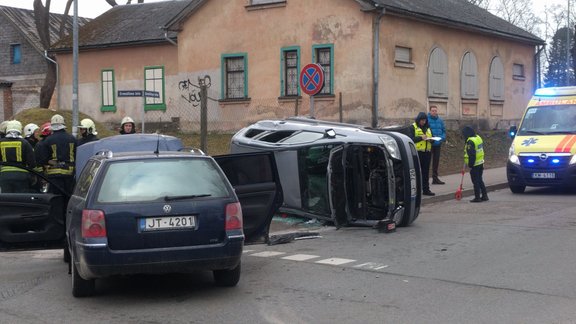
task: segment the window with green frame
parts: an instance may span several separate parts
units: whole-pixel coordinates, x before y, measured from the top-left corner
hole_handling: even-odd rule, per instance
[[[101,94],[102,100],[101,111],[104,112],[109,111],[116,112],[115,97],[115,87],[114,70],[110,69],[105,69],[101,71]]]
[[[247,86],[248,78],[247,53],[238,53],[236,54],[223,54],[221,60],[222,85],[221,87],[222,99],[244,99],[248,98],[248,91]]]
[[[281,49],[281,96],[300,96],[299,81],[300,57],[300,47],[287,47]]]
[[[144,92],[151,92],[157,95],[153,96],[149,96],[145,95],[145,110],[166,110],[166,105],[164,100],[165,96],[165,89],[164,70],[164,66],[154,66],[152,67],[145,67],[145,75]]]
[[[323,44],[321,45],[313,45],[313,56],[312,60],[313,62],[321,65],[324,71],[324,86],[319,95],[333,95],[333,67],[334,55],[333,44]]]

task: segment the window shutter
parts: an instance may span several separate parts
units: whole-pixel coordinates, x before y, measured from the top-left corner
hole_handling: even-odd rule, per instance
[[[410,63],[411,61],[411,57],[410,53],[411,49],[410,48],[402,47],[397,46],[395,49],[395,62]]]
[[[448,97],[448,72],[447,57],[444,51],[440,48],[435,48],[432,52],[430,57],[428,75],[428,96],[433,97]]]
[[[504,71],[503,66],[499,57],[494,57],[491,64],[490,71],[490,83],[489,87],[490,91],[490,100],[495,100],[500,101],[504,100]]]
[[[465,99],[478,99],[478,81],[477,62],[474,54],[469,52],[464,55],[462,63],[461,78],[461,97]]]

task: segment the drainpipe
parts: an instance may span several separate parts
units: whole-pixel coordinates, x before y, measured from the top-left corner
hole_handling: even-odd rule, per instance
[[[173,45],[176,46],[178,45],[175,41],[171,40],[168,36],[168,32],[165,28],[164,34],[164,38]]]
[[[56,70],[57,86],[58,90],[57,91],[57,101],[58,109],[61,109],[60,101],[61,99],[61,91],[59,75],[59,66],[57,62],[49,57],[47,54],[47,52],[45,49],[44,53],[44,57],[51,62],[56,65]]]
[[[383,7],[380,12],[374,17],[373,22],[373,42],[374,40],[373,49],[373,99],[372,122],[372,128],[378,128],[378,119],[379,111],[378,113],[379,91],[379,39],[380,23],[381,19],[385,14],[385,10]]]
[[[546,45],[539,45],[537,51],[535,55],[535,62],[536,64],[535,69],[535,73],[536,85],[535,83],[536,88],[538,88],[542,87],[541,76],[541,64],[540,55],[543,50],[544,50],[545,46]],[[532,93],[536,89],[531,89],[533,90]]]

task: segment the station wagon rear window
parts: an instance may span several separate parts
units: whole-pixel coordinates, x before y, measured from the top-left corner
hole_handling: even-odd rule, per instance
[[[231,196],[226,184],[227,180],[213,161],[206,159],[158,159],[156,160],[124,161],[110,164],[107,169],[97,197],[99,203],[137,202],[161,200],[166,197],[189,196],[201,196],[205,199]]]

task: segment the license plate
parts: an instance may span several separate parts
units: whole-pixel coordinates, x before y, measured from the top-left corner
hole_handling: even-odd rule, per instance
[[[554,179],[555,177],[555,173],[532,173],[532,178],[535,179]]]
[[[178,229],[195,228],[195,216],[171,216],[169,217],[157,217],[143,218],[139,219],[139,226],[141,231],[150,231],[163,230]]]

